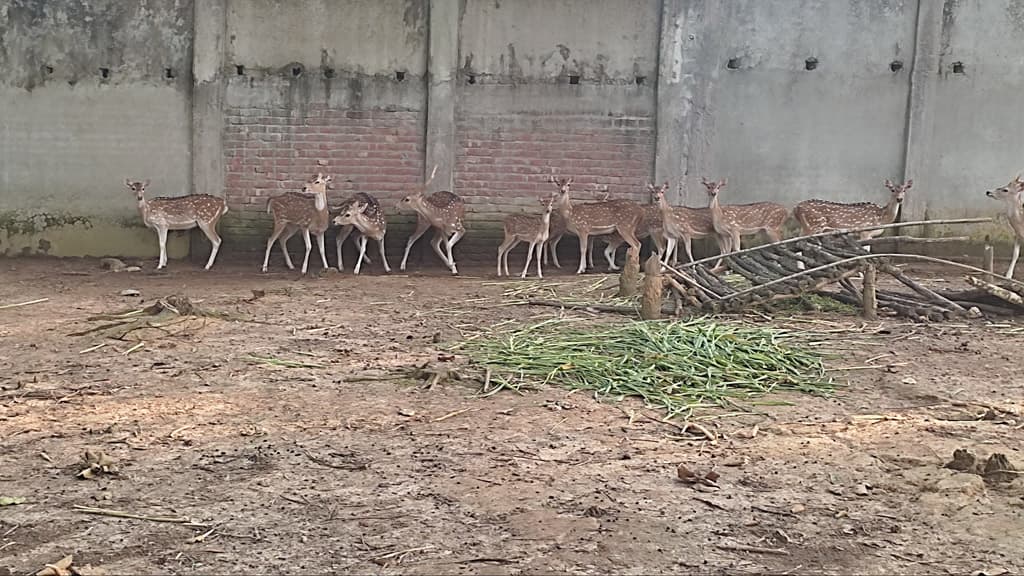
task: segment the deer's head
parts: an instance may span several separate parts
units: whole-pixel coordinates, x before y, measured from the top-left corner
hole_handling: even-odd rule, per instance
[[[550,176],[548,180],[557,187],[557,191],[554,196],[559,202],[564,201],[568,201],[569,195],[570,187],[575,177],[571,177],[564,179]]]
[[[316,193],[326,193],[328,184],[333,180],[331,176],[319,173],[311,177],[310,181],[305,184],[303,188],[303,192],[311,194]]]
[[[647,186],[648,191],[650,192],[655,203],[660,203],[664,198],[667,191],[669,187],[669,183],[667,181],[659,187],[654,184],[649,182]]]
[[[144,200],[145,191],[150,182],[149,178],[143,181],[133,181],[127,178],[125,180],[125,184],[129,189],[133,191],[138,201]]]
[[[337,226],[353,225],[358,220],[360,215],[364,214],[368,206],[368,204],[364,202],[353,202],[340,214],[333,219],[333,223]]]
[[[709,181],[705,178],[702,177],[702,183],[705,187],[710,200],[716,199],[721,190],[727,186],[728,178],[717,181]]]
[[[1019,174],[1006,185],[995,189],[986,191],[986,195],[991,198],[1001,201],[1008,202],[1014,202],[1018,207],[1021,203],[1021,197],[1024,192],[1024,181]]]
[[[435,165],[429,177],[416,192],[411,193],[398,201],[398,209],[404,208],[413,209],[420,204],[427,189],[435,177],[439,165]]]
[[[538,199],[542,207],[544,215],[549,215],[552,213],[554,205],[555,198],[554,194],[549,196],[542,196]]]
[[[890,190],[893,199],[897,204],[901,204],[904,201],[906,192],[913,186],[913,179],[909,179],[901,185],[897,185],[887,178],[885,181],[885,186]]]

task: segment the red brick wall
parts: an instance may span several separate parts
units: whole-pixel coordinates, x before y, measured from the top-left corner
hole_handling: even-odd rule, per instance
[[[380,200],[391,215],[396,201],[410,189],[422,183],[424,150],[424,114],[417,111],[357,110],[332,109],[314,104],[299,112],[285,107],[265,108],[230,108],[226,110],[224,135],[225,193],[231,211],[224,223],[225,235],[241,248],[262,249],[271,226],[265,209],[269,198],[289,190],[299,190],[312,173],[321,172],[332,175],[334,180],[329,196],[332,204],[357,191],[370,193]]]
[[[537,197],[552,193],[556,188],[547,180],[551,174],[574,177],[575,199],[590,200],[598,194],[594,186],[607,187],[610,194],[619,198],[629,198],[645,203],[649,201],[645,186],[653,174],[656,133],[654,119],[650,117],[615,117],[592,115],[543,115],[516,114],[463,116],[458,119],[455,183],[456,191],[466,200],[469,225],[475,228],[490,228],[479,232],[491,237],[501,234],[498,222],[509,212],[539,212]],[[489,243],[481,255],[493,259]],[[475,256],[477,250],[468,245],[463,249]]]

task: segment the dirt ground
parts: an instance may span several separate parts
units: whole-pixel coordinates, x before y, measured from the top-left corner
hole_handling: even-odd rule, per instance
[[[423,273],[353,276],[348,272],[304,279],[293,273],[258,274],[252,266],[220,261],[212,273],[174,261],[166,272],[109,273],[94,260],[0,259],[0,305],[47,297],[45,302],[0,311],[0,496],[25,498],[22,504],[0,507],[0,574],[29,574],[70,554],[77,566],[92,565],[112,574],[234,574],[354,572],[388,574],[659,573],[992,574],[1024,572],[1024,479],[1001,484],[943,467],[959,447],[983,457],[998,451],[1024,469],[1024,373],[1019,366],[1024,326],[976,321],[926,325],[891,319],[866,324],[853,316],[786,313],[785,318],[751,314],[746,321],[819,331],[834,377],[846,385],[830,398],[774,394],[751,412],[712,410],[700,413],[715,442],[664,423],[636,401],[610,402],[557,389],[479,397],[475,383],[445,383],[428,390],[411,379],[384,379],[389,370],[438,359],[440,347],[468,328],[569,314],[553,308],[500,305],[503,290],[488,267],[462,269],[463,277],[450,278],[438,265]],[[183,294],[205,308],[253,318],[256,322],[209,318],[138,333],[143,344],[72,333],[99,325],[88,316],[136,307],[173,294]],[[117,472],[76,479],[84,451],[102,452]],[[718,490],[684,483],[676,477],[678,464],[719,473]],[[290,367],[247,361],[247,356],[293,360],[314,367]],[[76,505],[125,512],[147,519],[85,514]],[[141,296],[119,296],[123,289],[137,289]],[[254,288],[266,295],[250,302]]]

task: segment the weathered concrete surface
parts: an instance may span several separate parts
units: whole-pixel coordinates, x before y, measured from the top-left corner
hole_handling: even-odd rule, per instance
[[[653,85],[657,68],[660,0],[521,0],[502,2],[490,0],[467,0],[460,27],[462,70],[476,75],[479,83],[511,83],[529,81],[568,82],[568,75],[579,75],[581,83],[611,83],[632,84],[640,75]]]
[[[437,172],[427,191],[432,193],[441,190],[453,191],[456,135],[456,88],[459,47],[459,3],[451,0],[431,0],[429,10],[429,47],[428,52],[426,153],[425,170],[433,172],[435,165]]]
[[[19,0],[0,3],[0,125],[0,229],[0,253],[15,254],[37,252],[64,255],[148,255],[158,253],[155,236],[144,242],[133,197],[123,184],[124,177],[151,178],[154,193],[186,194],[190,187],[190,113],[188,97],[191,65],[192,4],[188,1],[162,2],[147,0],[130,3],[108,0],[89,2]],[[168,249],[177,256],[187,250],[187,240],[176,240]]]
[[[397,70],[421,77],[426,73],[426,50],[427,0],[312,0],[292,1],[270,0],[231,0],[229,4],[227,21],[230,32],[228,52],[230,61],[254,68],[275,69],[300,63],[308,67],[330,65],[337,69],[372,75],[393,75]]]
[[[768,199],[791,206],[805,198],[818,197],[842,201],[884,201],[887,196],[882,180],[902,177],[910,62],[913,55],[917,3],[892,0],[740,0],[705,3],[694,33],[702,37],[697,58],[687,58],[683,73],[698,77],[694,103],[686,200],[690,205],[707,205],[700,178],[730,178],[722,201],[734,203]],[[899,59],[905,66],[896,72],[889,67]],[[807,70],[810,58],[818,60],[813,70]]]

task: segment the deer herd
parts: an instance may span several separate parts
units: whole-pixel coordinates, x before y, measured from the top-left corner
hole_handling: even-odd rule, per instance
[[[532,260],[536,258],[537,277],[542,277],[542,261],[560,268],[556,246],[567,232],[578,237],[580,256],[577,274],[594,267],[592,251],[593,237],[606,236],[605,258],[615,271],[615,251],[625,243],[639,252],[641,241],[650,237],[663,265],[675,261],[678,244],[682,243],[689,261],[693,261],[692,240],[711,237],[724,255],[741,249],[741,238],[764,232],[770,241],[780,241],[790,212],[778,203],[721,204],[720,197],[728,182],[702,180],[709,200],[707,208],[672,206],[665,195],[670,185],[647,185],[653,203],[646,206],[632,200],[608,198],[599,201],[573,202],[569,195],[574,178],[549,178],[556,188],[550,196],[540,198],[541,214],[511,214],[504,219],[504,238],[497,252],[497,276],[509,275],[508,253],[520,243],[529,243],[525,265],[520,276],[525,278]],[[317,174],[298,192],[289,192],[269,199],[266,210],[273,217],[273,229],[267,242],[262,269],[266,273],[273,244],[278,242],[288,269],[295,269],[287,248],[287,240],[300,231],[306,244],[301,271],[306,274],[314,235],[323,267],[329,268],[325,247],[325,234],[332,223],[340,228],[336,237],[337,270],[343,270],[342,245],[355,229],[358,254],[353,272],[359,274],[363,262],[372,263],[366,252],[367,239],[375,239],[385,271],[391,272],[385,253],[386,219],[381,204],[370,194],[359,192],[332,209],[328,204],[327,190],[332,176]],[[213,245],[205,269],[212,267],[222,243],[216,225],[228,210],[225,199],[206,194],[146,199],[145,194],[149,181],[124,181],[135,195],[144,224],[157,232],[160,248],[159,268],[165,268],[167,231],[200,228]],[[458,274],[452,248],[465,234],[465,201],[449,190],[425,194],[437,167],[421,189],[402,198],[398,205],[417,214],[417,226],[407,241],[399,270],[405,270],[411,246],[427,231],[433,229],[432,248],[452,274]],[[791,213],[804,235],[894,223],[912,179],[900,185],[885,180],[891,197],[883,207],[870,202],[842,203],[815,199],[799,202]],[[1006,277],[1012,277],[1024,236],[1024,181],[1019,175],[1006,185],[986,192],[987,197],[1003,202],[1016,240]],[[860,232],[862,239],[878,236],[883,230]]]

